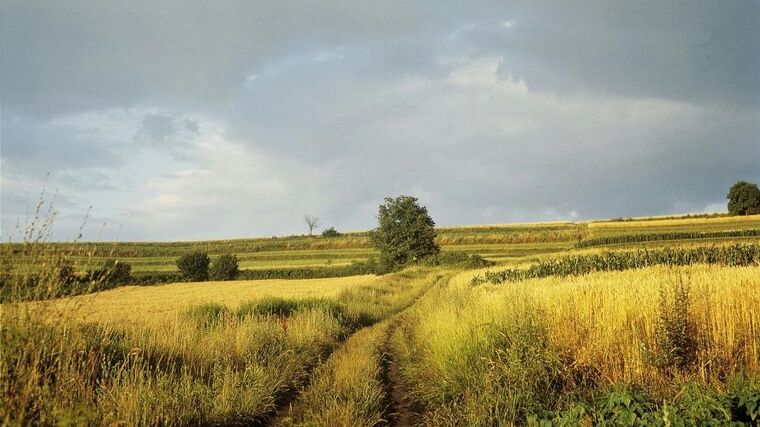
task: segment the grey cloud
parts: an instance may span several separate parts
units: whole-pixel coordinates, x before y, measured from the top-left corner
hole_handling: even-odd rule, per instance
[[[284,53],[350,44],[373,51],[361,72],[397,75],[410,72],[433,72],[439,55],[503,55],[507,59],[508,71],[530,80],[536,87],[558,92],[596,90],[616,93],[755,104],[760,96],[760,7],[758,1],[715,2],[710,0],[657,2],[596,1],[589,4],[563,1],[541,2],[392,2],[275,2],[232,0],[217,2],[120,2],[112,1],[34,2],[6,0],[2,3],[2,28],[0,35],[0,58],[4,109],[44,115],[134,105],[141,102],[159,102],[198,108],[227,108],[250,72],[282,57]],[[450,39],[452,32],[473,26],[457,40]],[[508,32],[501,24],[506,19],[516,23]]]
[[[193,145],[196,139],[200,134],[201,130],[197,121],[174,116],[169,113],[147,113],[142,118],[140,126],[135,133],[134,138],[137,143],[150,148],[167,152],[179,159],[193,159]]]
[[[297,118],[300,128],[276,128],[279,143],[268,148],[277,155],[321,162],[336,162],[349,179],[335,184],[336,192],[351,195],[354,207],[387,195],[420,190],[433,194],[442,221],[449,224],[490,220],[482,212],[499,212],[502,219],[528,220],[553,209],[553,217],[575,211],[587,217],[664,213],[682,210],[698,210],[721,200],[726,188],[739,176],[757,177],[756,162],[759,157],[757,110],[725,110],[716,106],[702,108],[690,104],[632,98],[554,97],[529,90],[526,100],[515,101],[490,89],[471,91],[440,82],[423,82],[397,88],[381,86],[363,91],[350,90],[352,83],[311,84],[297,89],[300,99],[286,102],[281,113],[270,110],[258,126],[250,130],[249,139],[276,134],[270,127],[279,113]],[[263,105],[279,96],[266,92],[252,98]]]
[[[51,171],[118,166],[120,159],[116,145],[107,137],[95,138],[65,124],[34,120],[23,117],[18,117],[8,120],[3,120],[0,135],[3,141],[1,154],[5,165],[12,170],[19,171],[32,175],[42,176]]]
[[[3,71],[2,87],[4,108],[42,115],[120,106],[131,106],[139,102],[160,100],[181,103],[223,105],[242,83],[250,70],[280,56],[281,52],[301,45],[336,44],[365,39],[382,38],[390,34],[413,36],[425,31],[425,19],[434,8],[421,3],[340,1],[329,3],[302,1],[283,3],[244,0],[173,2],[140,1],[127,3],[118,1],[28,2],[21,0],[5,0],[2,4],[0,60]]]
[[[173,135],[178,131],[173,120],[170,116],[162,114],[147,114],[143,119],[142,125],[138,131],[136,136],[139,138],[144,138],[154,140],[165,140]]]

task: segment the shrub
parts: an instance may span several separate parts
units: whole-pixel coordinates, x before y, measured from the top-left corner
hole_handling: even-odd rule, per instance
[[[738,181],[731,187],[727,196],[728,200],[728,210],[731,215],[751,215],[760,214],[760,190],[756,184],[744,181]]]
[[[239,262],[237,256],[233,254],[224,254],[217,258],[211,265],[209,271],[209,275],[210,279],[223,281],[235,279],[239,273]]]
[[[76,275],[75,270],[71,262],[65,259],[58,259],[53,266],[53,281],[57,283],[61,288],[66,289],[72,286],[78,279]]]
[[[371,240],[381,255],[381,264],[395,268],[438,253],[440,249],[435,242],[436,234],[434,227],[435,223],[429,215],[426,208],[418,204],[418,198],[403,195],[396,198],[386,198],[383,204],[379,205],[378,222],[378,227],[371,232]]]
[[[191,281],[203,281],[208,280],[209,267],[210,261],[208,256],[205,252],[195,251],[184,255],[177,260],[177,266],[184,280]]]
[[[697,346],[696,327],[689,314],[690,306],[690,287],[680,279],[671,290],[662,287],[660,293],[660,307],[655,338],[657,349],[655,360],[657,366],[667,370],[675,369],[682,371],[693,365],[697,357]]]
[[[84,292],[87,286],[83,282],[80,276],[77,275],[72,262],[65,258],[59,258],[53,262],[51,271],[43,273],[41,277],[30,277],[32,283],[32,287],[37,288],[36,291],[44,290],[42,295],[37,295],[36,298],[53,298],[68,295],[75,295]]]
[[[322,237],[328,238],[339,237],[340,233],[336,231],[334,227],[329,227],[331,228],[326,229],[321,233]]]
[[[127,263],[111,259],[105,261],[100,269],[88,272],[87,278],[95,285],[96,289],[100,290],[114,287],[115,286],[128,283],[131,281],[131,266]]]

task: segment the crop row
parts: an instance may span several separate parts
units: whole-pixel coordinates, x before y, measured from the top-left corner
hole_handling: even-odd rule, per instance
[[[577,248],[583,248],[616,244],[648,242],[655,241],[682,240],[717,238],[756,237],[760,237],[760,229],[749,229],[745,230],[736,230],[705,232],[677,232],[659,233],[637,234],[610,236],[593,238],[581,241],[574,246]]]
[[[473,284],[478,284],[484,281],[496,284],[553,276],[574,276],[603,271],[619,271],[659,265],[681,266],[695,264],[717,264],[729,266],[744,266],[760,264],[760,245],[755,244],[745,245],[737,244],[725,247],[701,247],[685,249],[681,248],[669,248],[657,250],[643,250],[619,252],[611,252],[600,254],[571,256],[537,263],[526,269],[510,269],[494,272],[486,272],[484,276],[476,276],[473,280]]]

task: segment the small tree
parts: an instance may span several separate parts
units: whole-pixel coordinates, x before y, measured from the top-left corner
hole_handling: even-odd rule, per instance
[[[189,281],[203,281],[208,280],[208,276],[210,260],[206,252],[195,251],[184,255],[177,260],[177,266],[183,278]]]
[[[429,215],[426,207],[418,205],[418,199],[414,197],[401,195],[396,198],[386,198],[383,204],[379,205],[378,227],[371,232],[371,240],[381,255],[380,263],[391,268],[396,268],[439,252],[439,248],[435,242],[436,234],[434,227],[435,223]]]
[[[307,225],[309,229],[309,236],[313,236],[313,230],[318,227],[319,227],[320,223],[318,217],[315,216],[305,215],[304,220]]]
[[[325,229],[322,233],[322,237],[329,238],[336,237],[340,236],[340,233],[336,231],[334,227],[329,227],[331,228]]]
[[[209,275],[212,280],[221,280],[219,281],[233,280],[236,278],[239,272],[239,261],[235,254],[223,254],[210,265]]]
[[[751,215],[760,214],[760,190],[756,184],[745,181],[738,181],[731,187],[727,196],[728,200],[728,210],[730,215]]]

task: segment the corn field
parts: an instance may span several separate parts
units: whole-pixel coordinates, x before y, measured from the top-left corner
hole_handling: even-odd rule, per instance
[[[760,229],[750,229],[746,230],[735,230],[708,232],[678,232],[660,233],[638,234],[609,236],[593,238],[581,241],[574,246],[577,248],[583,248],[616,244],[635,243],[658,241],[683,240],[726,238],[755,237],[760,237]]]
[[[582,275],[602,271],[620,271],[660,265],[677,266],[683,266],[695,264],[705,264],[729,266],[747,266],[760,264],[760,245],[755,244],[745,245],[738,244],[724,247],[715,246],[684,249],[680,248],[670,248],[655,250],[646,250],[611,252],[600,254],[569,256],[554,260],[540,262],[525,269],[510,269],[494,272],[487,272],[482,276],[477,276],[472,280],[474,285],[484,282],[496,284],[519,281],[527,279],[557,276],[561,277]]]

